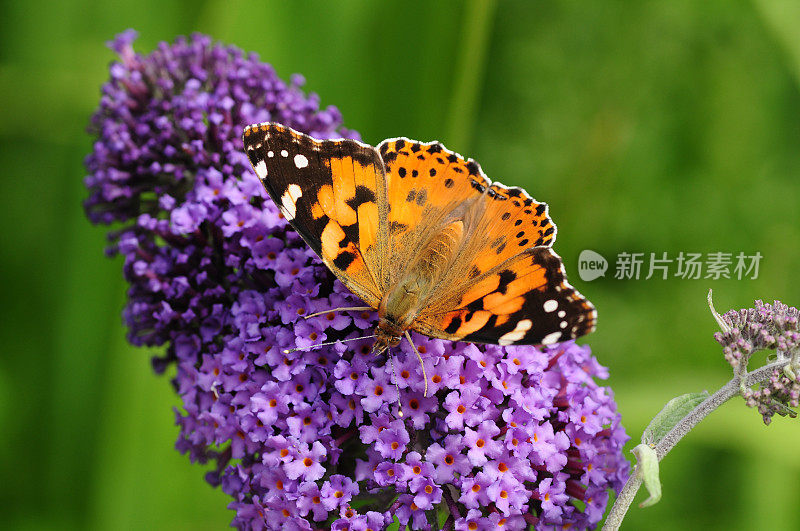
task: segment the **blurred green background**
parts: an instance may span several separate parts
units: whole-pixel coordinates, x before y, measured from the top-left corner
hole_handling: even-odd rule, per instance
[[[756,297],[800,306],[800,178],[800,4],[792,1],[516,2],[453,1],[432,3],[344,2],[141,1],[129,3],[32,1],[3,3],[0,9],[0,166],[2,170],[0,272],[3,305],[0,309],[0,527],[16,529],[216,529],[228,526],[227,497],[203,482],[204,469],[175,452],[174,397],[167,378],[152,375],[148,352],[127,346],[120,316],[125,290],[120,261],[103,258],[104,229],[91,227],[82,214],[84,159],[92,144],[84,130],[113,56],[103,43],[130,26],[141,32],[134,48],[147,53],[159,41],[197,30],[257,53],[284,77],[299,71],[324,103],[339,106],[349,126],[371,143],[396,135],[441,142],[479,161],[490,178],[521,186],[549,204],[560,231],[556,247],[575,285],[597,304],[600,329],[586,340],[610,374],[627,433],[637,440],[648,421],[673,395],[721,386],[731,375],[712,336],[715,326],[704,299],[712,287],[718,311],[749,306]],[[708,418],[662,462],[664,500],[654,508],[630,510],[626,529],[797,529],[800,525],[800,425],[780,417],[768,428],[736,399]],[[614,256],[620,252],[762,252],[761,272],[756,280],[614,280]],[[588,247],[612,261],[607,277],[590,283],[577,279],[577,254]]]

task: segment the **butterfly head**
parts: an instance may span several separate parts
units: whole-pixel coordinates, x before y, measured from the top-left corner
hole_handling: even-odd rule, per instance
[[[398,346],[401,340],[404,330],[386,318],[381,318],[378,325],[375,330],[375,341],[372,348],[372,352],[375,354],[379,354],[383,352],[388,348]]]

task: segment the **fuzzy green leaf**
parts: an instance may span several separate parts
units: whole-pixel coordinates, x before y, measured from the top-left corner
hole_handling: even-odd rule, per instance
[[[693,410],[698,405],[710,396],[706,390],[698,393],[689,393],[676,397],[669,401],[651,421],[643,433],[641,442],[652,447],[658,444],[663,438],[676,424]]]

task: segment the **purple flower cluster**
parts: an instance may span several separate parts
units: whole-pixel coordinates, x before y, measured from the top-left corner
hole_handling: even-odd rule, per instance
[[[111,233],[111,252],[125,256],[124,275],[131,285],[124,314],[132,344],[166,346],[166,356],[155,360],[156,371],[176,366],[174,385],[184,404],[176,419],[181,431],[176,447],[196,461],[217,463],[206,479],[233,497],[234,526],[243,529],[382,529],[395,520],[414,529],[431,529],[440,515],[449,529],[589,527],[600,521],[611,489],[618,490],[629,473],[621,452],[625,436],[610,390],[594,382],[608,375],[586,348],[569,342],[547,348],[480,346],[413,336],[429,376],[428,397],[419,363],[406,341],[394,351],[394,363],[370,355],[371,338],[286,354],[287,349],[368,335],[377,322],[374,312],[306,314],[360,303],[327,269],[287,224],[253,175],[242,149],[241,135],[244,125],[272,119],[321,138],[357,135],[342,129],[336,109],[319,110],[318,99],[300,92],[301,77],[284,84],[269,66],[199,35],[160,46],[148,56],[133,53],[133,32],[125,32],[110,45],[122,58],[113,65],[90,130],[98,137],[88,161],[86,213],[94,223],[122,222],[122,228]]]
[[[800,402],[800,376],[791,372],[797,371],[800,353],[800,310],[775,301],[772,305],[756,299],[754,308],[730,311],[719,317],[728,328],[715,334],[715,338],[723,347],[723,352],[727,360],[739,375],[746,374],[748,362],[754,352],[764,350],[775,350],[778,360],[788,360],[793,368],[789,371],[774,371],[769,381],[756,389],[744,389],[743,395],[748,406],[757,408],[765,423],[769,424],[775,413],[784,414],[790,413],[789,408],[797,408]]]

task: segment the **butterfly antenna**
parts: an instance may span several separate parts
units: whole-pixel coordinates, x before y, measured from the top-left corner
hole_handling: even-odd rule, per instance
[[[414,344],[408,331],[405,331],[405,335],[407,339],[411,345],[420,363],[424,380],[424,397],[427,397],[428,383],[424,363],[419,352]]]
[[[298,351],[305,351],[315,349],[322,346],[331,345],[340,342],[347,342],[376,337],[375,335],[369,335],[360,337],[339,340],[321,343],[313,345],[306,347],[301,347],[289,349],[284,349],[282,352],[286,354]]]
[[[351,311],[357,311],[372,310],[374,309],[366,305],[361,307],[343,307],[321,311],[304,316],[305,319],[309,319],[309,318],[325,314],[332,312]]]
[[[402,406],[400,400],[399,385],[398,387],[397,378],[394,365],[394,359],[390,349],[388,349],[395,387],[396,387],[397,397],[398,411],[398,416],[402,418],[403,414]]]

